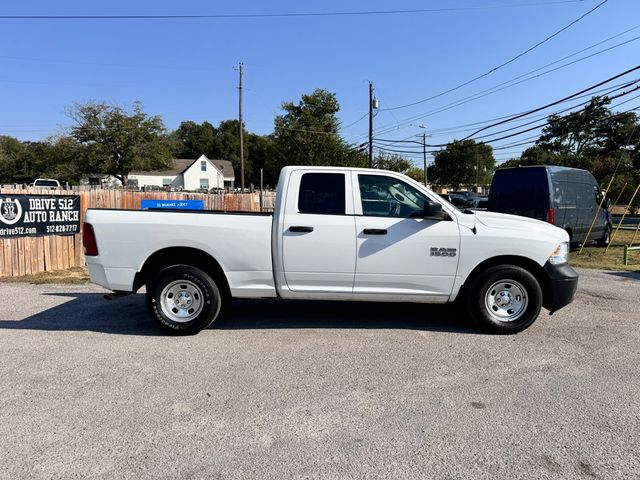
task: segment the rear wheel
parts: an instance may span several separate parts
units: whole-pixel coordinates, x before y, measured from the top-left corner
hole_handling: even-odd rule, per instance
[[[602,237],[598,240],[597,241],[597,245],[601,247],[605,247],[609,245],[611,238],[611,226],[607,225],[604,232],[603,233]]]
[[[467,306],[468,311],[473,320],[484,329],[496,333],[507,334],[519,332],[529,327],[538,317],[542,306],[543,297],[541,288],[535,277],[529,272],[521,267],[510,265],[493,266],[481,273],[470,287],[470,297]]]
[[[174,334],[195,334],[211,325],[218,316],[222,305],[222,298],[215,281],[205,272],[198,268],[188,265],[173,265],[162,270],[148,283],[146,299],[149,315],[160,324],[162,328]]]

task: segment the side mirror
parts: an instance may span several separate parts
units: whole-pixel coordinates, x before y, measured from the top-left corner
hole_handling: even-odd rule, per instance
[[[442,205],[439,203],[427,201],[424,205],[422,214],[423,218],[433,219],[438,220],[444,220],[445,216],[445,213],[442,208]]]
[[[610,198],[607,198],[605,201],[605,208],[607,209],[611,208],[612,204],[612,202]]]

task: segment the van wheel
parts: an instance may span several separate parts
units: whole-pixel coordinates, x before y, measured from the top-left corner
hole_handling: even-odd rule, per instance
[[[521,267],[510,265],[501,265],[492,267],[481,273],[471,286],[469,301],[467,305],[468,312],[474,321],[482,328],[493,333],[506,334],[511,334],[519,332],[529,327],[538,318],[542,305],[543,299],[541,287],[535,277],[529,272]]]
[[[146,303],[148,311],[151,317],[159,323],[161,327],[172,334],[183,335],[195,334],[211,325],[218,316],[222,305],[222,298],[215,282],[207,273],[198,268],[188,265],[174,265],[161,270],[147,285]]]
[[[565,230],[569,236],[569,244],[571,248],[572,248],[576,246],[576,244],[577,243],[573,242],[573,234],[571,229],[570,228],[566,228]]]
[[[597,245],[600,247],[605,247],[609,245],[611,238],[611,226],[609,225],[608,224],[602,236],[598,241],[597,239]]]

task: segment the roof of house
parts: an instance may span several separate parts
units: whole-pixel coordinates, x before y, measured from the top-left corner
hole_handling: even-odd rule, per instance
[[[130,175],[168,176],[176,176],[182,174],[194,164],[198,160],[194,159],[173,159],[169,169],[164,170],[150,171],[138,171],[130,172]],[[227,160],[217,159],[207,159],[219,169],[225,178],[234,178],[235,176],[232,162]]]
[[[130,172],[130,175],[140,175],[163,176],[176,176],[183,173],[197,160],[193,159],[173,159],[169,169],[164,170],[152,171],[138,171]]]
[[[214,159],[209,159],[223,174],[224,178],[234,178],[235,176],[234,170],[232,162],[228,160]]]

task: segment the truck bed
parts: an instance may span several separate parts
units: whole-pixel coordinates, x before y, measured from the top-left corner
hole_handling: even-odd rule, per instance
[[[93,279],[108,289],[122,291],[133,291],[135,274],[141,270],[145,262],[152,254],[170,248],[193,249],[205,252],[218,262],[227,275],[232,295],[238,297],[271,297],[276,295],[272,271],[271,242],[272,214],[266,213],[169,210],[148,210],[88,209],[85,221],[91,224],[98,239],[98,256],[86,258]]]

